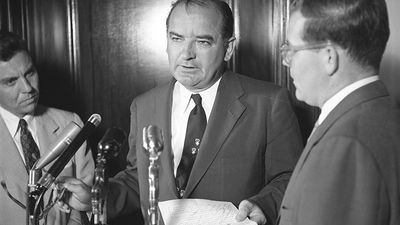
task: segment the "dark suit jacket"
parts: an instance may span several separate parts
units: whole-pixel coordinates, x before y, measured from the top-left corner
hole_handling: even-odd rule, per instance
[[[400,225],[400,110],[392,101],[382,83],[378,81],[362,87],[349,95],[338,105],[333,110],[310,138],[296,166],[282,203],[280,225]]]
[[[0,115],[0,181],[5,184],[9,193],[18,201],[26,206],[26,197],[28,178],[28,174],[25,168],[23,160],[8,129]],[[52,108],[40,107],[36,110],[37,132],[40,145],[40,152],[43,157],[49,151],[48,147],[56,140],[56,138],[69,122],[74,121],[79,124],[83,125],[81,120],[76,114]],[[88,184],[92,182],[94,165],[93,159],[90,151],[86,153],[86,143],[81,148],[67,165],[59,176],[71,176],[79,178]],[[4,188],[0,188],[0,225],[19,225],[26,224],[26,210],[20,206],[11,199]],[[67,224],[70,215],[62,212],[53,206],[48,215],[47,222],[48,225],[60,225]],[[73,210],[73,221],[77,223],[80,219],[80,214]],[[47,203],[51,192],[49,189],[45,195],[45,203]],[[51,164],[45,167],[48,170]]]
[[[201,147],[192,170],[185,193],[185,198],[199,198],[232,202],[237,206],[241,200],[250,199],[260,206],[270,221],[275,221],[281,200],[292,170],[303,147],[296,117],[293,111],[286,91],[274,85],[230,72],[226,72],[223,76],[218,89],[214,105],[206,128]],[[175,79],[168,84],[154,89],[135,99],[131,106],[131,126],[129,138],[130,150],[127,159],[129,164],[126,170],[120,173],[111,182],[108,211],[111,217],[116,215],[139,207],[139,192],[143,214],[147,215],[148,201],[148,170],[149,160],[142,146],[142,128],[149,125],[155,125],[161,128],[164,134],[164,149],[160,159],[160,192],[159,197],[160,201],[178,198],[173,171],[173,157],[171,147],[171,119],[172,93]]]

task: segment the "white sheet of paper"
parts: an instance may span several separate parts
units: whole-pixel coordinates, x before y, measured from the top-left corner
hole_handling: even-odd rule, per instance
[[[171,200],[159,202],[159,206],[165,225],[234,225],[257,225],[255,222],[248,219],[242,222],[236,222],[235,217],[238,211],[238,210],[231,202],[217,201],[208,200],[202,199],[174,199],[176,200]]]

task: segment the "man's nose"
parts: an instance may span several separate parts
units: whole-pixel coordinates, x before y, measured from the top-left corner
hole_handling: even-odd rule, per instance
[[[182,57],[186,60],[189,60],[195,58],[196,56],[195,42],[191,41],[187,41],[189,42],[186,42],[182,50],[182,55],[181,53]]]
[[[24,77],[21,80],[21,88],[23,92],[31,92],[33,88],[29,80]]]

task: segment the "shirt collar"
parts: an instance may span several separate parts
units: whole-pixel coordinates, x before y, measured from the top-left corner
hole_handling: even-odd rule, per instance
[[[12,137],[16,137],[15,136],[18,130],[18,127],[20,118],[15,115],[7,110],[0,106],[0,115],[3,119]],[[27,123],[29,128],[33,131],[36,131],[36,123],[33,115],[28,114],[23,117]]]
[[[331,111],[347,96],[356,90],[366,85],[375,81],[379,80],[379,76],[375,75],[357,81],[347,86],[341,90],[325,102],[322,107],[320,115],[317,121],[318,125],[322,123],[326,118]]]
[[[173,99],[179,100],[177,102],[176,100],[177,106],[177,111],[181,113],[183,113],[187,110],[191,110],[191,108],[189,108],[190,99],[192,94],[196,94],[189,90],[180,83],[178,81],[175,83],[174,90]],[[207,115],[208,114],[209,115],[213,106],[221,78],[221,76],[211,87],[205,90],[198,93],[201,96],[202,100],[202,105]]]

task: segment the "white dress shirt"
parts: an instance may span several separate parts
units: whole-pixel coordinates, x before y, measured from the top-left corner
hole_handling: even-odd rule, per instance
[[[182,156],[183,148],[186,132],[187,125],[190,112],[195,107],[195,103],[191,98],[192,92],[187,89],[181,84],[177,81],[174,86],[173,95],[172,105],[171,124],[171,133],[172,137],[171,142],[174,159],[174,174],[176,177],[176,172],[180,162]],[[216,82],[209,88],[199,93],[202,99],[202,104],[208,121],[211,113],[221,78]]]
[[[356,90],[366,85],[375,81],[379,80],[379,78],[376,74],[375,76],[371,76],[360,80],[353,83],[347,86],[341,90],[325,102],[322,107],[320,115],[316,123],[318,125],[320,125],[326,118],[331,111],[347,96]]]
[[[20,139],[20,131],[19,126],[18,128],[20,118],[16,116],[2,107],[0,105],[0,115],[3,119],[13,139],[22,158],[25,164],[25,158]],[[29,131],[31,132],[32,136],[38,147],[40,150],[40,144],[37,137],[36,132],[36,121],[33,115],[27,115],[22,118],[27,122]]]

